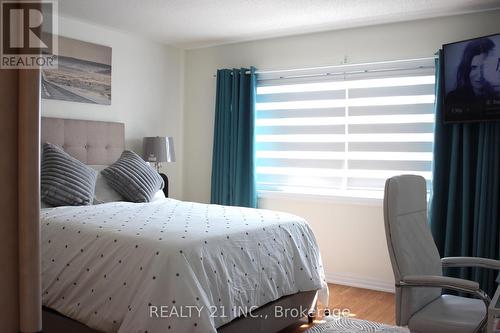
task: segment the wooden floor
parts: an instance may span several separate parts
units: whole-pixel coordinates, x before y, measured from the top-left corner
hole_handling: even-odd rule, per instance
[[[345,286],[329,284],[329,294],[330,292],[329,307],[332,310],[341,310],[348,309],[351,317],[361,319],[373,321],[386,324],[395,325],[394,294]],[[280,333],[298,333],[303,332],[310,327],[305,320],[280,331]]]

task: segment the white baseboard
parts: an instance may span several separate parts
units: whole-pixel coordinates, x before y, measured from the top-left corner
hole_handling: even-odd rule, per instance
[[[330,283],[349,286],[359,288],[381,291],[393,293],[395,292],[395,287],[393,281],[385,281],[363,277],[340,273],[333,273],[331,274],[326,274],[326,279],[328,283]]]

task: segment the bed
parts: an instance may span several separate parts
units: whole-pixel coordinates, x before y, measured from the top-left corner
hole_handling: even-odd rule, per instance
[[[313,234],[306,221],[294,215],[263,210],[202,204],[163,198],[150,203],[111,202],[100,205],[50,208],[42,209],[40,216],[42,231],[42,279],[44,332],[209,332],[275,332],[301,318],[311,307],[319,294],[324,303],[328,296],[320,254]],[[63,147],[66,152],[88,165],[109,165],[117,159],[124,148],[124,125],[118,123],[42,118],[42,142],[50,142]],[[297,312],[285,311],[293,307]]]

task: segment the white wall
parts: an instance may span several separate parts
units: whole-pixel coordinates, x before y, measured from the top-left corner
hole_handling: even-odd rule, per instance
[[[174,136],[177,162],[165,165],[164,169],[170,180],[170,193],[172,197],[182,198],[182,186],[183,128],[182,124],[184,65],[184,51],[173,47],[150,41],[142,37],[83,22],[70,18],[60,17],[59,26],[59,35],[112,47],[112,105],[108,106],[50,100],[42,100],[42,115],[53,117],[121,122],[125,123],[126,147],[140,153],[142,149],[142,137],[147,136]]]
[[[215,95],[215,80],[213,76],[218,68],[247,67],[252,65],[263,70],[272,69],[309,67],[339,64],[345,59],[350,63],[358,63],[432,56],[442,44],[488,34],[498,33],[500,29],[500,11],[483,13],[335,31],[241,43],[187,51],[185,62],[184,199],[205,202],[209,202]],[[318,239],[323,256],[328,280],[380,289],[391,289],[393,278],[386,247],[381,202],[373,204],[351,204],[328,200],[277,198],[264,198],[259,200],[260,207],[295,213],[308,219]]]

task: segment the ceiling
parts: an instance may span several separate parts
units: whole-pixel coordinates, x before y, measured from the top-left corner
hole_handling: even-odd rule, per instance
[[[475,12],[500,8],[500,0],[83,0],[59,0],[59,11],[63,15],[125,31],[133,32],[161,42],[188,49],[273,37],[385,23]]]

